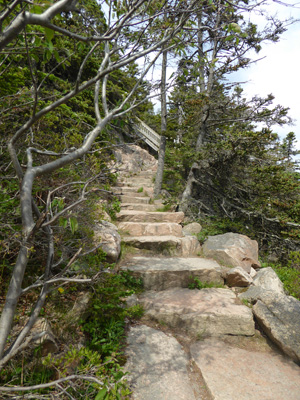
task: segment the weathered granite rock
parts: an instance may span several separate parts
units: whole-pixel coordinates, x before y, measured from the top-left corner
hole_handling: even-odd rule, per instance
[[[117,220],[121,222],[123,221],[140,222],[168,222],[181,223],[184,218],[184,212],[151,212],[141,211],[129,210],[125,210],[117,214]]]
[[[121,210],[132,210],[148,212],[156,212],[158,207],[156,206],[158,205],[150,204],[139,204],[125,203],[121,203]]]
[[[259,286],[266,290],[270,290],[275,292],[279,294],[284,294],[284,290],[282,282],[281,282],[276,273],[271,267],[267,267],[269,268],[264,268],[257,272],[257,273],[253,279],[253,285],[255,286]]]
[[[134,237],[130,236],[123,237],[123,242],[133,247],[141,249],[149,250],[156,253],[160,253],[164,255],[173,256],[181,256],[186,257],[198,254],[201,248],[199,242],[195,237],[191,236],[186,237],[166,236],[138,236]]]
[[[148,170],[155,170],[157,166],[157,160],[145,150],[140,147],[136,145],[125,145],[120,147],[114,151],[117,162],[117,166],[120,171],[121,168],[121,173],[125,174],[129,172],[138,172],[143,169]]]
[[[55,337],[51,328],[50,324],[46,318],[39,317],[33,326],[30,332],[30,337],[34,338],[40,336],[42,336],[37,339],[33,339],[33,343],[40,346],[41,350],[41,356],[45,356],[50,353],[54,353],[58,351],[58,346]]]
[[[121,249],[121,238],[115,225],[107,221],[102,221],[102,222],[94,226],[94,240],[95,244],[100,244],[101,249],[106,253],[107,260],[110,262],[116,262],[119,257]]]
[[[84,292],[78,296],[71,311],[67,314],[67,318],[70,323],[72,324],[76,324],[81,320],[85,320],[88,316],[88,310],[91,298],[92,298],[92,293],[90,292]]]
[[[236,267],[232,269],[231,269],[226,273],[225,278],[226,284],[231,287],[245,287],[249,286],[252,282],[253,280],[249,274],[241,267]]]
[[[275,299],[278,294],[278,293],[271,290],[266,290],[263,288],[259,286],[255,286],[251,285],[245,292],[239,294],[238,296],[241,300],[245,299],[252,303],[256,303],[258,300],[265,301],[271,301]]]
[[[179,237],[182,237],[182,225],[175,223],[156,223],[134,222],[121,222],[118,226],[119,230],[123,233],[133,236],[158,236],[171,235]]]
[[[257,271],[253,268],[251,267],[250,273],[249,273],[252,278],[254,278],[254,277],[257,273]]]
[[[245,269],[246,272],[250,273],[251,267],[256,268],[260,267],[260,264],[258,260],[258,245],[256,241],[252,240],[246,236],[234,233],[225,233],[225,234],[213,236],[209,236],[203,245],[203,253],[206,257],[210,257],[226,265],[235,267],[240,266]]]
[[[125,194],[127,195],[121,195],[119,196],[121,201],[128,204],[149,204],[150,200],[150,198],[148,197],[141,197]]]
[[[253,308],[253,312],[259,324],[270,339],[278,345],[284,353],[300,364],[300,301],[290,296],[288,296],[278,294],[274,297],[264,298],[264,302],[258,300]]]
[[[128,372],[127,379],[133,392],[132,399],[139,400],[196,400],[189,379],[187,370],[188,358],[175,338],[168,336],[162,332],[143,325],[131,327],[127,338],[128,346],[126,350],[127,360],[124,370]]]
[[[193,290],[178,288],[158,292],[148,291],[139,298],[144,308],[146,316],[162,323],[164,323],[171,327],[182,329],[189,336],[194,337],[198,337],[228,335],[254,335],[254,322],[251,309],[243,305],[237,304],[235,294],[229,289],[218,289],[214,288],[210,289]]]
[[[193,278],[197,277],[203,282],[214,282],[222,285],[224,282],[222,275],[224,267],[221,267],[216,261],[200,258],[160,258],[134,257],[121,269],[127,269],[133,272],[136,277],[142,278],[145,290],[154,290],[158,291],[176,287],[187,287]]]
[[[202,228],[202,227],[199,223],[195,222],[193,222],[188,224],[183,227],[183,233],[186,235],[195,235],[201,232]]]
[[[191,355],[197,365],[200,369],[206,384],[214,400],[299,400],[300,396],[300,369],[293,362],[274,352],[268,351],[268,352],[248,350],[234,347],[218,339],[210,338],[200,342],[197,342],[191,346]]]

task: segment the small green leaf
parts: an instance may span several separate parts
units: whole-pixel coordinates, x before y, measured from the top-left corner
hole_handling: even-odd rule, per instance
[[[49,51],[52,53],[53,53],[54,47],[53,43],[50,41],[46,44],[48,44]]]
[[[95,399],[96,400],[101,400],[105,399],[105,398],[107,394],[107,390],[106,388],[102,388],[98,393]]]
[[[47,41],[51,42],[51,41],[54,36],[54,31],[51,29],[46,27],[45,30],[45,36]]]
[[[74,217],[71,217],[69,218],[70,228],[73,235],[78,229],[78,222],[76,218]]]
[[[58,63],[61,61],[60,58],[59,54],[57,50],[54,50],[53,53],[55,58]]]

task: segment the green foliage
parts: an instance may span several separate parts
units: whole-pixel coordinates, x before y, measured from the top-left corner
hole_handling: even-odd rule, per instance
[[[214,282],[203,282],[197,277],[192,277],[192,276],[189,278],[193,281],[188,284],[188,288],[192,290],[195,289],[202,290],[200,289],[211,288],[224,288],[224,286],[225,285]]]
[[[170,203],[166,203],[168,204],[164,204],[163,206],[156,209],[157,212],[167,212],[171,210],[172,206],[172,204]]]
[[[142,188],[144,187],[140,187],[137,191],[137,193],[142,193],[144,189]]]
[[[84,332],[88,335],[89,341],[89,345],[92,349],[97,350],[104,358],[110,354],[114,353],[119,355],[123,344],[125,323],[125,319],[137,318],[141,316],[142,310],[138,305],[127,309],[125,306],[125,298],[136,292],[141,290],[142,284],[140,280],[136,280],[129,272],[122,272],[118,274],[104,274],[100,282],[95,289],[94,295],[92,301],[89,318],[84,322],[83,327]]]
[[[121,202],[118,197],[113,197],[113,199],[109,202],[107,202],[104,206],[105,211],[106,211],[114,222],[116,219],[116,215],[121,209]]]

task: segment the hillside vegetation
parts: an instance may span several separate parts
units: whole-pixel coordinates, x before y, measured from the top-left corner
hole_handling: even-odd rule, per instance
[[[245,234],[259,241],[263,260],[273,264],[291,294],[300,297],[300,192],[295,135],[292,131],[281,141],[275,126],[291,123],[286,107],[274,104],[272,93],[248,100],[240,85],[230,82],[230,73],[250,65],[249,50],[258,52],[265,43],[278,41],[289,23],[266,16],[266,26],[261,30],[247,18],[250,9],[262,7],[262,3],[253,1],[217,2],[176,0],[167,2],[138,0],[113,2],[64,0],[44,2],[16,0],[10,3],[0,0],[0,306],[0,385],[28,386],[62,379],[54,388],[44,387],[34,394],[21,393],[13,398],[51,398],[52,394],[61,398],[104,399],[130,398],[122,371],[124,335],[127,323],[141,315],[140,308],[124,309],[123,304],[125,297],[141,289],[141,285],[128,274],[119,274],[95,241],[93,225],[108,215],[114,219],[120,203],[111,190],[120,172],[113,165],[115,146],[137,141],[133,127],[135,115],[167,138],[163,187],[168,193],[164,202],[177,204],[191,220],[199,220],[204,228],[199,238],[202,242],[207,235],[232,231]],[[40,349],[29,346],[31,329],[40,317],[47,317],[53,329],[60,334],[61,357],[44,357]],[[92,292],[88,316],[75,323],[64,318],[85,290]],[[155,113],[152,99],[159,94],[166,112]],[[177,67],[167,83],[163,79],[168,62]],[[76,375],[71,384],[67,377]],[[10,399],[11,393],[2,393]]]

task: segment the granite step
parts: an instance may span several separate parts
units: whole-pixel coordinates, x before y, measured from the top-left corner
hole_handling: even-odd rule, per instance
[[[145,311],[145,317],[178,330],[191,338],[202,339],[206,337],[216,337],[226,335],[236,335],[253,336],[255,333],[255,326],[252,311],[250,308],[238,302],[235,294],[229,289],[215,288],[190,290],[185,288],[174,288],[169,290],[159,291],[148,291],[140,296],[139,302],[143,307]]]
[[[121,182],[123,186],[127,186],[131,187],[134,186],[138,187],[149,186],[153,186],[152,181],[152,179],[149,179],[136,177],[134,178],[127,178],[120,181],[120,184]]]
[[[183,237],[182,228],[181,224],[173,223],[159,223],[137,222],[122,222],[118,224],[118,228],[121,233],[133,236],[161,236],[170,235],[179,237]]]
[[[129,236],[123,238],[123,242],[128,245],[132,247],[140,249],[147,250],[155,254],[161,254],[165,256],[181,256],[185,257],[194,256],[198,255],[201,249],[199,242],[195,237],[189,236],[185,237],[167,236]]]
[[[125,203],[121,203],[121,210],[131,210],[142,211],[149,212],[147,211],[154,212],[158,210],[159,206],[155,204],[139,204]]]
[[[150,197],[143,197],[137,196],[134,194],[125,195],[119,195],[121,202],[135,204],[149,204],[150,202]]]
[[[190,349],[192,358],[202,374],[206,385],[214,400],[300,400],[300,369],[295,363],[266,346],[262,347],[262,339],[253,343],[252,339],[246,338],[242,341],[237,342],[237,346],[222,340],[214,338],[209,338],[193,344]]]
[[[121,269],[131,271],[136,278],[141,278],[143,282],[143,286],[145,290],[152,290],[159,291],[177,287],[187,288],[189,284],[193,282],[194,278],[198,278],[202,282],[206,282],[220,284],[224,284],[223,274],[227,268],[220,266],[216,261],[198,257],[190,258],[183,258],[179,257],[173,258],[137,257],[133,257],[122,266]]]
[[[132,193],[139,193],[140,196],[151,196],[153,193],[153,188],[151,187],[143,187],[143,191],[137,191],[141,188],[134,187],[122,186],[118,187],[114,187],[110,189],[114,192],[114,194],[118,195]]]
[[[127,347],[126,352],[127,362],[125,366],[125,371],[129,373],[126,377],[133,391],[131,399],[135,400],[200,400],[194,394],[192,382],[189,377],[189,358],[182,347],[175,338],[160,331],[144,325],[139,325],[130,327],[127,338]]]
[[[127,210],[123,210],[118,213],[116,217],[119,222],[125,221],[138,222],[170,222],[181,223],[184,218],[184,212],[151,212],[145,211]]]

